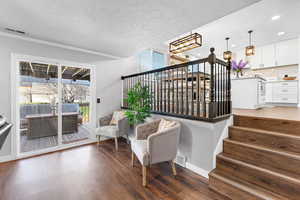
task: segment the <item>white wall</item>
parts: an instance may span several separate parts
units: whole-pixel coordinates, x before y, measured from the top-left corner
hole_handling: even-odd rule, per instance
[[[0,98],[0,114],[4,115],[11,123],[11,82],[10,78],[11,68],[11,53],[23,54],[37,56],[70,61],[76,62],[89,63],[93,63],[107,59],[107,58],[97,55],[90,54],[77,51],[74,51],[56,47],[31,42],[20,39],[12,38],[10,37],[0,36],[0,89],[1,93]],[[9,137],[6,141],[3,147],[0,152],[0,157],[9,155],[11,150],[11,142]],[[98,78],[101,78],[101,73]],[[107,76],[104,77],[107,78]]]
[[[138,61],[136,57],[127,58],[116,60],[99,62],[93,63],[97,66],[96,71],[97,84],[96,85],[96,92],[97,98],[101,98],[101,103],[97,105],[97,119],[116,110],[120,109],[121,105],[122,89],[122,85],[121,76],[127,75],[138,72]]]
[[[179,149],[178,154],[186,158],[186,167],[205,177],[208,177],[208,173],[215,168],[216,164],[216,155],[223,151],[223,139],[228,137],[228,128],[232,123],[232,118],[218,122],[212,123],[201,121],[191,120],[179,118],[169,117],[158,115],[153,115],[153,118],[158,118],[162,117],[181,122],[181,131],[179,145]]]

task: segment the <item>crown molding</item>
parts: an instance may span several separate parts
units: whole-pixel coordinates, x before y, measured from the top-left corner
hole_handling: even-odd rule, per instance
[[[109,58],[116,59],[120,59],[123,57],[115,56],[113,55],[100,52],[86,49],[72,46],[58,43],[56,42],[52,42],[44,40],[32,38],[32,37],[22,35],[18,35],[1,31],[0,32],[0,36],[8,37],[12,38],[19,39],[27,41],[36,43],[41,44],[57,47],[70,50],[86,53],[96,55],[103,56]]]

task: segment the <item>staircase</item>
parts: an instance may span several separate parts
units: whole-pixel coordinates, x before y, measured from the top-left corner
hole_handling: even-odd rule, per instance
[[[223,152],[217,156],[217,167],[209,175],[209,187],[214,190],[234,200],[300,200],[300,121],[286,120],[268,118],[234,115],[234,125],[229,128],[229,138],[224,140],[223,147]]]

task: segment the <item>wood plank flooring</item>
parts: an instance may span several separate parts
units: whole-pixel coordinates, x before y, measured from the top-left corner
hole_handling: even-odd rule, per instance
[[[129,145],[121,141],[119,147],[119,152],[115,152],[113,141],[109,140],[101,143],[99,147],[95,144],[71,149],[22,160],[9,162],[0,164],[0,199],[3,200],[129,200],[133,199],[140,200],[169,200],[173,199],[178,200],[182,199],[187,200],[228,200],[228,199],[214,192],[208,188],[208,183],[206,179],[184,168],[177,166],[178,175],[174,177],[169,163],[164,163],[151,166],[148,178],[148,185],[145,189],[142,185],[141,165],[136,161],[134,169],[131,166],[131,154]]]
[[[238,115],[246,116],[259,117],[269,118],[278,119],[293,120],[300,121],[300,108],[296,107],[271,107],[269,108],[263,108],[255,110],[247,109],[233,109],[233,114]]]

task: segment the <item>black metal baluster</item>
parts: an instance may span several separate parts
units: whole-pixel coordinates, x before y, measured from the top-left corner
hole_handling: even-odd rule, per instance
[[[158,83],[159,79],[159,76],[158,78],[159,74],[158,72],[156,73],[155,74],[155,85],[156,93],[155,97],[156,105],[156,109],[154,110],[159,111],[159,81]]]
[[[206,114],[206,106],[207,108],[206,103],[206,62],[204,62],[204,94],[203,107],[204,105],[203,110],[203,117],[207,118],[206,117],[207,115]]]
[[[197,84],[197,117],[201,116],[200,115],[200,100],[199,96],[201,91],[200,90],[200,75],[199,68],[199,64],[197,64],[197,80],[196,78]]]
[[[228,87],[228,105],[229,103],[228,108],[228,113],[225,114],[230,114],[231,112],[232,107],[231,106],[231,81],[230,77],[231,69],[231,62],[229,59],[228,64],[228,73],[227,77]]]
[[[175,90],[174,79],[175,81],[174,76],[174,70],[173,69],[171,70],[172,74],[171,72],[172,84],[172,91],[171,89],[172,93],[172,102],[171,100],[172,104],[172,112],[174,115],[175,111]]]
[[[168,100],[167,105],[168,103],[167,108],[168,106],[168,111],[167,112],[171,113],[170,108],[170,70],[167,71],[168,79],[168,93],[167,91],[168,96]]]
[[[220,82],[221,80],[220,89],[221,93],[220,100],[220,111],[221,109],[220,115],[223,115],[223,104],[222,106],[223,102],[222,104],[223,96],[223,89],[222,91],[223,85],[223,76],[222,75],[223,65],[220,65]]]
[[[182,67],[181,82],[181,114],[184,115],[184,96],[183,98],[184,91],[184,87],[183,83],[184,77],[184,67]]]
[[[177,71],[176,75],[177,73],[176,80],[176,113],[179,114],[179,105],[178,92],[178,88],[179,76],[178,72],[179,70],[180,69],[176,68],[176,73]]]
[[[161,84],[161,99],[160,103],[161,109],[160,107],[161,110],[159,111],[163,112],[163,71],[161,71],[160,76],[161,74],[160,78]]]
[[[194,65],[192,65],[191,80],[192,86],[191,91],[192,89],[191,94],[191,115],[194,116]]]
[[[189,87],[188,89],[189,85],[188,83],[188,79],[189,71],[188,73],[189,68],[188,70],[189,65],[188,67],[187,65],[186,70],[187,68],[186,73],[186,115],[189,115],[189,104],[188,100],[189,90],[188,91]]]
[[[220,76],[219,70],[220,66],[219,68],[219,63],[216,64],[217,69],[216,67],[216,72],[217,88],[217,92],[216,90],[217,98],[217,116],[221,115],[220,114],[220,83],[219,74]]]

